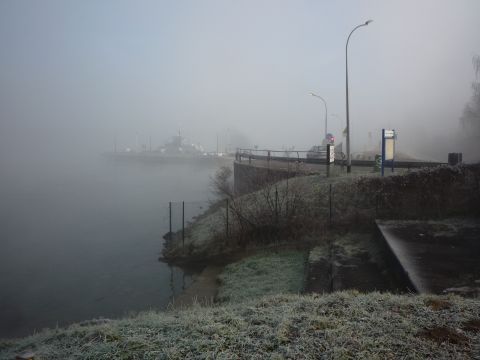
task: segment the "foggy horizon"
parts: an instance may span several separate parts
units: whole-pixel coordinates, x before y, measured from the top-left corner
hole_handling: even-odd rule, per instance
[[[112,150],[115,136],[121,148],[134,146],[136,134],[158,147],[179,131],[187,138],[211,151],[215,149],[218,134],[221,147],[225,145],[228,131],[242,133],[250,142],[243,145],[277,149],[283,146],[305,150],[323,140],[324,116],[323,104],[308,94],[312,91],[327,99],[329,115],[329,131],[340,141],[345,124],[345,41],[352,28],[372,18],[374,22],[354,33],[349,46],[350,113],[353,151],[361,151],[369,145],[368,132],[372,132],[373,144],[380,142],[380,128],[395,128],[398,134],[398,149],[412,156],[433,158],[432,149],[425,151],[425,144],[443,143],[436,159],[446,161],[446,152],[460,151],[451,136],[458,131],[460,116],[471,95],[471,84],[475,75],[471,65],[472,57],[480,52],[478,43],[480,3],[473,1],[383,2],[379,1],[326,3],[322,2],[223,2],[217,1],[176,3],[170,2],[74,2],[52,1],[33,2],[3,1],[0,5],[0,116],[2,157],[34,154],[100,152]]]
[[[0,0],[0,359],[192,358],[389,358],[459,359],[480,356],[480,16],[480,0],[344,0],[340,1],[246,0],[165,1],[152,0]]]

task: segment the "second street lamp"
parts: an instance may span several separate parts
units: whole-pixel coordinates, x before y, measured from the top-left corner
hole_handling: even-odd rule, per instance
[[[328,113],[327,104],[325,100],[320,96],[312,92],[310,92],[310,95],[318,98],[322,100],[324,104],[325,108],[325,130],[324,139],[328,138],[327,137],[327,131]]]
[[[351,164],[350,143],[350,134],[349,111],[349,101],[348,78],[348,46],[350,38],[354,31],[361,27],[366,26],[374,20],[369,20],[364,23],[357,26],[351,31],[347,39],[345,51],[346,53],[346,113],[347,135],[346,140],[347,162],[347,173],[351,173]]]

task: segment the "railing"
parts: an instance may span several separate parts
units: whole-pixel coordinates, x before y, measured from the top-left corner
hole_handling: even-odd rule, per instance
[[[313,149],[308,151],[304,150],[275,150],[261,149],[263,150],[255,149],[237,149],[235,159],[241,162],[244,158],[250,161],[253,159],[271,161],[269,160],[284,161],[294,161],[301,162],[325,164],[327,160],[327,146],[317,146]]]
[[[255,159],[268,161],[272,160],[281,161],[290,161],[310,163],[323,164],[327,164],[327,146],[314,146],[315,149],[307,151],[303,150],[299,151],[293,150],[275,150],[241,149],[237,149],[235,159],[240,162],[244,159],[248,160],[250,162]],[[409,160],[395,160],[395,168],[414,168],[433,167],[441,165],[445,165],[448,163],[427,161]],[[346,155],[341,151],[341,147],[335,146],[335,164],[344,166],[346,163]],[[376,163],[375,160],[356,159],[352,159],[352,165],[360,167],[374,167]]]

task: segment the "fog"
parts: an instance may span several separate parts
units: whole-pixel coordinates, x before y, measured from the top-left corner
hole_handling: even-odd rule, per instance
[[[217,134],[222,148],[228,141],[229,132],[243,134],[247,146],[256,145],[265,148],[288,146],[303,150],[321,142],[323,134],[324,105],[307,94],[312,90],[327,100],[329,113],[339,117],[329,117],[329,130],[340,139],[345,119],[345,40],[352,28],[370,18],[375,22],[354,32],[349,45],[350,98],[352,151],[361,151],[368,143],[368,132],[378,142],[381,127],[394,128],[398,131],[398,149],[415,156],[446,160],[446,151],[459,151],[458,141],[446,137],[458,130],[460,116],[470,96],[474,72],[471,65],[472,56],[479,53],[479,1],[366,1],[318,2],[271,1],[133,2],[121,1],[87,2],[43,1],[6,1],[0,2],[0,150],[3,161],[17,161],[20,157],[95,154],[112,149],[115,136],[120,147],[134,146],[136,135],[158,146],[177,132],[211,150],[215,150]],[[433,147],[442,138],[442,147],[436,154]]]
[[[23,336],[39,328],[102,316],[119,317],[128,312],[163,307],[193,279],[197,270],[174,268],[159,260],[165,232],[175,232],[208,207],[212,196],[208,188],[219,158],[205,157],[214,162],[160,163],[113,162],[100,155],[116,149],[139,149],[143,143],[158,148],[178,133],[208,151],[250,147],[307,150],[324,140],[324,105],[310,91],[324,98],[328,105],[328,129],[340,143],[345,125],[345,43],[350,30],[369,19],[375,21],[353,33],[349,47],[350,127],[352,152],[371,150],[379,143],[382,127],[398,131],[397,150],[416,159],[446,161],[448,152],[463,152],[467,161],[479,160],[480,100],[466,118],[465,110],[480,82],[480,73],[472,67],[472,59],[480,53],[480,2],[476,0],[380,1],[224,1],[129,1],[1,0],[0,5],[0,289],[0,337]]]

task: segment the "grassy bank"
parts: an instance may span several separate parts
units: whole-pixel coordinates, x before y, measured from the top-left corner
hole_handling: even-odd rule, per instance
[[[480,334],[480,301],[455,297],[399,296],[378,293],[360,294],[353,292],[342,292],[321,296],[277,295],[243,303],[204,308],[195,307],[189,310],[166,312],[148,312],[129,319],[86,323],[74,325],[64,330],[49,330],[24,339],[0,342],[0,359],[13,359],[16,354],[28,349],[34,351],[37,359],[129,359],[240,358],[294,358],[298,359],[315,358],[340,359],[423,359],[428,358],[469,359],[479,354]]]
[[[219,277],[220,285],[217,297],[217,300],[221,302],[235,301],[237,302],[252,299],[266,295],[296,293],[300,293],[303,289],[305,274],[305,265],[307,255],[305,251],[287,250],[288,251],[268,252],[263,252],[234,263],[227,266]]]
[[[202,259],[236,251],[247,246],[262,246],[271,241],[293,242],[304,236],[322,234],[327,227],[332,231],[339,229],[343,232],[350,230],[367,230],[374,226],[374,219],[431,219],[455,216],[478,216],[480,165],[441,166],[433,169],[421,169],[400,175],[394,175],[383,178],[376,175],[328,178],[316,175],[294,178],[267,185],[262,189],[246,195],[232,198],[229,202],[228,229],[226,225],[227,211],[223,202],[189,226],[186,233],[185,248],[179,236],[169,241],[163,252],[166,259],[175,260]]]

